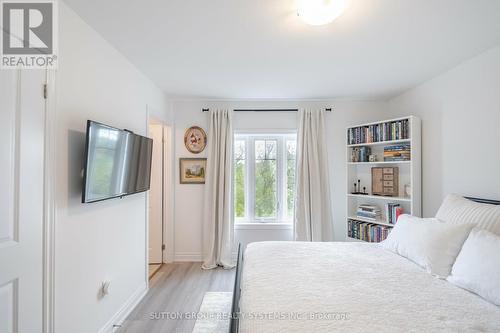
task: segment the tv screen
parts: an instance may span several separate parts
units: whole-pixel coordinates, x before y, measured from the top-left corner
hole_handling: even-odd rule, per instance
[[[89,120],[87,124],[84,176],[84,183],[82,197],[82,203],[89,203],[123,196],[149,190],[150,186],[150,181],[152,150],[153,139],[138,135],[126,130],[119,129]]]

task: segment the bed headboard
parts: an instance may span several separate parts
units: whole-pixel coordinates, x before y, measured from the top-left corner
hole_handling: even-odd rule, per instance
[[[480,198],[466,197],[465,198],[475,202],[487,204],[498,205],[500,205],[500,201],[496,200],[484,199]]]

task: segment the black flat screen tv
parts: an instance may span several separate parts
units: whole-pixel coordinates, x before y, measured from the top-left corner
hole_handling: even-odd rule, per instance
[[[89,120],[87,124],[85,158],[83,178],[82,203],[90,203],[115,198],[146,191],[150,188],[152,150],[153,141],[149,138],[135,134],[130,131],[120,129]]]

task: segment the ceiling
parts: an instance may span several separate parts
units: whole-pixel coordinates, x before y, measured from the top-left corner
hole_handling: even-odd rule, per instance
[[[500,43],[500,0],[350,0],[350,6],[342,16],[329,25],[319,27],[309,26],[298,19],[295,13],[295,0],[148,0],[133,1],[112,0],[66,0],[70,7],[170,96],[177,98],[255,99],[387,98],[419,84]]]

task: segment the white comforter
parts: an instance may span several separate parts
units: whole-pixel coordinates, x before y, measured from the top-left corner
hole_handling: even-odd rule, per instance
[[[240,306],[242,313],[240,321],[240,332],[272,333],[285,332],[398,332],[500,332],[500,308],[443,280],[433,277],[408,260],[382,249],[377,244],[347,243],[262,242],[248,245],[245,253],[242,277]]]

